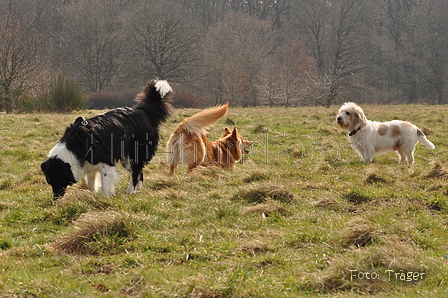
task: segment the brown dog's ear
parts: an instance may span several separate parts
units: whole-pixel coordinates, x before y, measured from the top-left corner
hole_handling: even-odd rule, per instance
[[[237,128],[235,125],[232,133],[232,137],[237,138],[238,134]]]
[[[230,132],[229,128],[225,127],[224,130],[224,135],[223,133],[222,137],[225,137],[231,134],[231,130]]]

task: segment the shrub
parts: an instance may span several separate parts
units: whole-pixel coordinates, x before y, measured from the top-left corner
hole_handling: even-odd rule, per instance
[[[36,100],[33,98],[28,94],[24,94],[18,98],[17,108],[18,112],[23,112],[30,113],[36,111],[34,110],[38,110],[38,100]]]
[[[183,93],[174,93],[173,98],[173,103],[171,104],[177,108],[204,108],[205,104],[203,100],[191,94]]]
[[[80,88],[75,82],[64,76],[60,75],[56,81],[50,86],[50,90],[48,95],[48,99],[49,109],[54,111],[63,112],[69,112],[74,110],[85,109],[86,105],[86,98]]]
[[[88,95],[87,98],[88,107],[94,109],[111,109],[119,107],[128,106],[132,106],[135,104],[134,100],[137,94],[141,90],[137,89],[125,89],[125,90],[113,92],[95,92]]]

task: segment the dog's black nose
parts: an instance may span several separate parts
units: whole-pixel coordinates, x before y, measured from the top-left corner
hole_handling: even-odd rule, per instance
[[[337,117],[337,121],[339,122],[342,118],[341,117]]]

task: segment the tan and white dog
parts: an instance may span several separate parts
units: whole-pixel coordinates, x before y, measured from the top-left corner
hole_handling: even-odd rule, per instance
[[[370,162],[372,157],[392,150],[397,152],[399,156],[399,162],[407,162],[411,164],[415,163],[413,154],[417,143],[420,142],[429,149],[434,149],[435,147],[433,143],[429,141],[421,130],[410,122],[395,120],[387,122],[376,122],[367,120],[362,109],[356,104],[352,102],[348,102],[343,104],[339,111],[336,119],[338,124],[345,130],[349,132],[349,138],[351,147],[360,155],[364,162]]]
[[[223,136],[216,141],[210,141],[206,135],[206,130],[228,112],[228,102],[227,104],[205,110],[183,120],[177,127],[171,136],[167,144],[167,156],[170,167],[170,174],[173,175],[176,167],[180,163],[184,163],[188,165],[188,172],[199,166],[203,166],[216,165],[225,169],[234,169],[236,162],[240,161],[243,155],[250,152],[246,149],[252,146],[253,142],[245,140],[238,132],[236,126],[231,132],[226,126]]]

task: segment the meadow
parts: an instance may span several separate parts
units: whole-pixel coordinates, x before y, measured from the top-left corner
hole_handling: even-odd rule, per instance
[[[416,150],[416,165],[397,164],[398,156],[392,152],[374,158],[373,163],[363,164],[349,146],[346,133],[336,125],[335,116],[339,107],[255,108],[233,108],[210,130],[209,139],[215,139],[221,135],[225,126],[236,126],[245,138],[255,142],[250,154],[238,164],[235,171],[225,171],[215,167],[201,168],[187,175],[185,165],[180,165],[175,176],[170,176],[164,153],[165,144],[178,122],[200,110],[179,108],[162,128],[158,155],[145,167],[143,190],[136,194],[126,194],[128,175],[120,166],[121,180],[113,197],[90,193],[83,182],[70,187],[63,198],[53,202],[51,190],[40,170],[40,164],[71,122],[79,116],[92,116],[102,111],[81,111],[70,114],[0,114],[0,297],[328,297],[448,297],[448,170],[448,154],[445,142],[448,135],[448,106],[394,105],[390,106],[363,106],[367,119],[381,121],[396,119],[406,120],[418,125],[437,148],[431,151],[418,143]]]

